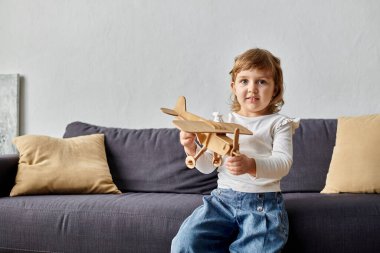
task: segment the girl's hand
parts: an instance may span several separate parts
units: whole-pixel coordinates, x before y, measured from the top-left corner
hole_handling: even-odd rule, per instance
[[[243,154],[240,154],[240,155],[227,158],[225,164],[226,167],[232,175],[241,175],[247,173],[248,173],[253,176],[256,176],[256,163],[254,159],[250,158]]]
[[[191,156],[195,156],[196,152],[196,147],[195,140],[196,136],[195,134],[182,131],[180,133],[180,142],[184,147],[185,152],[189,155]]]

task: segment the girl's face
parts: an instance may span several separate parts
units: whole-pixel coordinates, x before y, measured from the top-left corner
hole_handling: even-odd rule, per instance
[[[231,87],[232,91],[236,96],[241,108],[237,113],[240,115],[248,117],[254,117],[266,115],[270,113],[268,107],[274,95],[275,87],[273,76],[271,71],[256,69],[252,69],[240,71],[237,75],[235,81],[231,83]]]

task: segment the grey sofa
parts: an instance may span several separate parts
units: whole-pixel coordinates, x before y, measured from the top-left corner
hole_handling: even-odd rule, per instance
[[[80,122],[73,122],[67,126],[64,138],[101,132],[105,134],[105,140],[108,163],[115,183],[124,194],[112,195],[53,195],[8,197],[14,182],[17,169],[18,157],[13,155],[0,156],[0,252],[97,252],[166,253],[170,252],[170,243],[184,219],[198,206],[202,203],[202,197],[216,187],[216,173],[204,175],[195,170],[190,170],[185,167],[184,160],[185,156],[178,140],[178,129],[141,129],[137,130],[101,127]],[[380,194],[340,194],[324,195],[319,193],[324,185],[335,141],[337,120],[308,119],[301,120],[301,124],[294,137],[294,161],[290,174],[283,179],[282,186],[290,223],[289,240],[283,252],[380,252]]]

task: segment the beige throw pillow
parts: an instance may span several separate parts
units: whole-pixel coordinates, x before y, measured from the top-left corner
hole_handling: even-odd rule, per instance
[[[330,165],[325,187],[321,193],[341,193],[345,192],[352,193],[380,193],[380,114],[355,117],[342,117],[338,119],[336,142],[333,153],[332,159]]]
[[[103,134],[94,134],[90,135],[64,139],[45,136],[31,135],[27,135],[16,137],[13,141],[19,152],[20,156],[17,175],[15,184],[9,196],[47,194],[58,194],[121,193],[113,182],[108,165],[105,151]]]

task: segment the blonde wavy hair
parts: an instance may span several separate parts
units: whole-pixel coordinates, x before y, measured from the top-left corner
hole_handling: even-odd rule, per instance
[[[283,75],[280,63],[280,59],[275,56],[270,52],[264,49],[254,48],[255,49],[250,49],[236,57],[233,67],[229,74],[231,75],[231,81],[234,83],[239,72],[244,70],[257,69],[271,71],[273,78],[275,87],[274,88],[274,94],[268,109],[270,113],[274,113],[279,112],[284,104],[283,93],[284,95]],[[232,93],[231,98],[232,99],[231,110],[234,112],[238,112],[241,108],[236,96]]]

